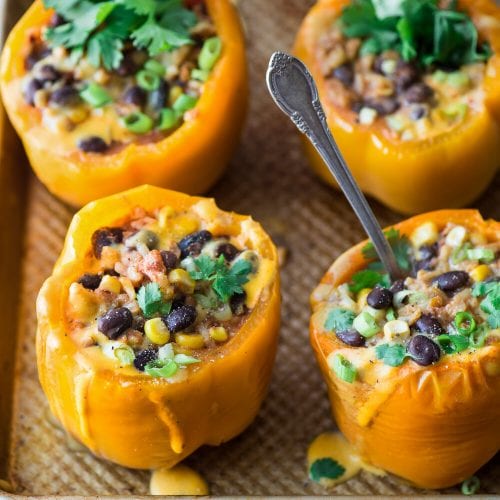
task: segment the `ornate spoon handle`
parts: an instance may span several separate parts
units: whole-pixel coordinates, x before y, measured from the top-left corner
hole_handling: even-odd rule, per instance
[[[393,281],[400,278],[404,275],[397,263],[395,256],[382,231],[367,201],[353,177],[327,125],[326,118],[318,96],[318,92],[314,80],[304,64],[296,58],[282,52],[275,52],[270,60],[267,72],[267,82],[268,88],[274,100],[280,109],[291,118],[299,130],[307,136],[323,159],[347,198],[365,230],[371,240],[382,263]]]

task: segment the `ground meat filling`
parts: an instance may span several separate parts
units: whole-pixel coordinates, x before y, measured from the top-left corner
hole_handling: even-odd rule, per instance
[[[83,51],[64,45],[63,31],[70,21],[57,12],[48,26],[39,33],[30,36],[28,53],[25,58],[26,75],[21,83],[25,102],[41,111],[42,126],[59,136],[67,135],[68,151],[76,148],[85,153],[104,154],[116,153],[129,143],[147,143],[161,140],[173,132],[185,122],[194,119],[196,115],[195,106],[203,91],[203,86],[222,51],[221,42],[203,1],[185,2],[179,11],[189,22],[189,37],[168,50],[152,52],[137,46],[133,38],[107,40],[110,45],[119,44],[113,59],[106,67],[103,57],[95,56],[91,39]],[[105,22],[95,30],[107,34]],[[101,53],[105,54],[106,48],[101,46]]]
[[[338,20],[319,38],[316,47],[316,59],[326,81],[327,99],[337,107],[352,110],[356,115],[356,121],[363,125],[370,125],[376,122],[383,124],[383,131],[386,136],[406,141],[427,138],[441,133],[462,122],[468,113],[481,112],[483,104],[482,84],[486,66],[485,62],[479,61],[450,65],[438,64],[423,65],[417,58],[405,60],[400,52],[390,49],[367,51],[366,38],[346,36],[346,25]]]
[[[317,292],[320,303],[315,318],[325,335],[334,335],[347,347],[355,348],[352,353],[364,351],[363,359],[371,363],[378,359],[390,366],[398,366],[410,360],[422,366],[430,365],[447,356],[452,356],[464,351],[478,349],[498,341],[500,322],[500,242],[488,241],[484,235],[459,225],[449,224],[440,232],[434,222],[427,222],[416,228],[409,239],[392,230],[388,236],[401,266],[408,271],[409,277],[390,284],[388,276],[380,272],[380,262],[370,262],[367,268],[354,274],[351,282],[333,288],[326,285],[319,286]],[[333,369],[337,375],[347,381],[356,371],[356,356],[350,361],[342,354]],[[367,257],[373,256],[373,248],[369,244],[362,252]]]
[[[223,234],[217,235],[203,227],[203,222],[184,213],[173,214],[169,206],[150,215],[138,208],[133,218],[117,227],[103,227],[94,232],[91,243],[96,270],[81,275],[70,285],[67,318],[72,337],[82,348],[100,348],[104,354],[126,366],[131,366],[152,376],[172,377],[188,365],[202,362],[213,350],[229,341],[238,332],[250,312],[244,285],[253,279],[258,271],[261,259],[256,251],[240,247],[235,238]],[[167,215],[172,228],[199,226],[196,230],[182,237],[172,239],[164,228]]]

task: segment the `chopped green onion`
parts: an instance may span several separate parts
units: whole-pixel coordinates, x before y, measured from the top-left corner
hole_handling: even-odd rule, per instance
[[[166,69],[164,65],[157,61],[153,59],[147,61],[144,65],[145,70],[156,74],[161,77],[165,76]]]
[[[450,118],[457,118],[462,119],[464,118],[466,114],[468,109],[468,105],[465,103],[459,102],[455,102],[455,103],[448,105],[445,109],[444,107],[443,112]]]
[[[444,83],[447,79],[448,74],[445,72],[441,70],[436,70],[432,75],[433,80],[437,82],[438,83]]]
[[[136,76],[137,82],[139,86],[148,91],[153,91],[159,88],[161,81],[161,77],[156,73],[151,71],[145,70],[141,70],[143,71],[138,72]]]
[[[478,492],[478,491],[480,487],[480,482],[479,478],[475,476],[471,476],[471,477],[463,481],[463,482],[461,486],[461,491],[463,495],[473,495]]]
[[[175,355],[172,343],[168,343],[159,348],[158,353],[158,359],[161,361],[166,361],[174,358]]]
[[[198,62],[199,68],[203,70],[210,71],[213,67],[218,59],[221,53],[222,47],[222,43],[219,37],[212,37],[205,41],[198,57]]]
[[[149,375],[155,377],[163,377],[167,378],[173,376],[178,370],[178,364],[170,358],[165,364],[161,362],[156,361],[152,361],[147,364],[144,371]]]
[[[470,260],[481,260],[485,262],[492,262],[495,258],[495,254],[492,249],[482,248],[475,248],[473,249],[467,250],[467,258]]]
[[[115,357],[119,360],[122,365],[131,365],[135,359],[135,355],[133,349],[129,346],[123,343],[123,345],[114,349],[114,353]]]
[[[178,120],[178,116],[176,112],[172,109],[168,108],[163,108],[160,113],[160,122],[158,127],[160,131],[167,130],[173,127],[177,124]]]
[[[149,132],[153,127],[153,121],[150,117],[143,113],[139,112],[134,112],[122,119],[122,122],[125,127],[132,132],[138,134],[143,134]]]
[[[343,356],[339,354],[336,354],[333,361],[333,370],[336,375],[341,379],[351,384],[356,378],[357,372],[355,367]]]
[[[486,338],[487,338],[489,331],[487,327],[481,326],[483,327],[479,327],[476,331],[471,333],[469,337],[470,346],[476,349],[484,346]]]
[[[112,102],[112,98],[104,88],[97,84],[92,82],[85,89],[80,92],[80,97],[94,108],[98,108],[103,106]]]
[[[473,332],[476,328],[476,322],[472,314],[466,311],[462,311],[457,313],[454,319],[454,323],[459,333],[464,334],[469,334]]]
[[[183,113],[191,109],[195,106],[197,102],[197,98],[194,97],[187,94],[181,94],[174,103],[172,107],[175,112]]]
[[[464,87],[469,84],[470,80],[467,74],[463,73],[464,72],[456,71],[458,72],[449,73],[447,76],[446,80],[447,84],[448,84],[456,88],[460,88]]]
[[[471,243],[467,242],[457,247],[452,251],[451,258],[451,262],[456,265],[457,264],[467,259],[467,253],[471,247]]]
[[[436,337],[437,342],[443,351],[447,354],[453,354],[461,352],[469,347],[469,338],[462,335],[453,335],[443,334]]]
[[[396,315],[394,309],[391,307],[387,310],[386,315],[386,320],[388,321],[392,321],[396,319]]]
[[[200,362],[200,360],[194,357],[188,355],[182,354],[179,354],[175,355],[174,360],[177,364],[182,365],[188,365],[198,363]]]
[[[353,320],[353,327],[362,335],[367,338],[371,337],[380,331],[380,328],[373,317],[367,312],[362,312]]]
[[[209,71],[195,68],[191,72],[191,78],[204,82],[208,79],[209,73]]]

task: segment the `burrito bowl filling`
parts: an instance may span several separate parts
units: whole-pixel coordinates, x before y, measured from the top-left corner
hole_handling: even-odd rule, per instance
[[[377,2],[370,0],[354,0],[317,40],[316,58],[326,82],[327,97],[335,106],[354,111],[357,122],[363,125],[381,124],[384,135],[406,141],[424,139],[440,134],[461,123],[469,113],[474,114],[482,111],[484,98],[482,87],[487,60],[491,53],[490,46],[479,39],[476,28],[467,13],[456,10],[455,2],[397,0],[393,2]]]
[[[409,276],[391,283],[384,273],[370,243],[363,248],[363,255],[369,262],[366,268],[353,274],[350,282],[336,286],[320,284],[314,293],[316,304],[313,321],[323,334],[336,337],[342,347],[328,361],[335,375],[348,382],[362,379],[366,369],[380,363],[388,367],[396,367],[412,362],[422,366],[432,365],[447,357],[485,347],[498,341],[500,333],[500,242],[488,241],[483,234],[452,223],[439,231],[435,223],[429,221],[417,227],[408,239],[393,228],[386,233],[400,266]]]
[[[136,208],[130,218],[114,227],[104,227],[95,231],[92,238],[91,270],[78,277],[70,284],[67,305],[67,328],[72,338],[81,348],[98,349],[121,366],[132,367],[154,377],[171,377],[179,373],[182,368],[202,362],[235,336],[247,319],[263,288],[261,277],[265,272],[267,260],[254,249],[250,238],[243,234],[233,234],[234,228],[224,222],[211,225],[202,217],[204,202],[200,202],[188,211],[176,212],[170,205],[147,214],[142,208]]]
[[[196,104],[202,93],[204,85],[222,52],[222,45],[203,0],[152,0],[144,3],[126,0],[118,2],[100,1],[63,2],[52,0],[44,0],[45,7],[56,10],[47,27],[29,34],[29,46],[24,62],[27,73],[17,84],[25,102],[40,112],[42,129],[61,138],[57,146],[66,152],[77,150],[87,153],[112,154],[131,143],[148,143],[161,140],[173,132],[184,123],[196,117]]]

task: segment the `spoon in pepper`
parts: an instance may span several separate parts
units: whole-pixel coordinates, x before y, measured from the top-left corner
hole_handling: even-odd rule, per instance
[[[377,253],[385,269],[388,273],[392,281],[405,277],[386,238],[367,201],[353,177],[328,127],[323,109],[319,100],[317,88],[311,74],[303,63],[295,57],[282,52],[275,52],[271,57],[266,76],[268,88],[275,102],[282,111],[290,117],[300,131],[306,135],[321,156],[329,170],[336,180],[372,242]]]

